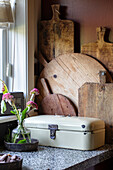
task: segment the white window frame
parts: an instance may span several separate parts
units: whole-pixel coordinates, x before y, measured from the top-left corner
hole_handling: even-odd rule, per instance
[[[6,74],[6,70],[8,59],[7,61],[8,57],[7,59],[8,50],[7,46],[8,48],[7,43],[7,29],[0,29],[0,35],[1,33],[0,38],[0,49],[1,47],[0,52],[0,78],[6,82],[7,83],[8,83],[7,80]],[[2,83],[0,81],[0,92],[2,88]]]
[[[13,74],[12,77],[8,77],[9,87],[9,91],[19,91],[24,92],[24,97],[27,98],[28,94],[28,1],[26,0],[11,0],[13,1],[17,4],[16,5],[14,9],[13,8],[15,15],[15,24],[11,26],[10,30],[9,31],[9,42],[12,41],[12,44],[9,43],[9,64],[13,65],[12,66],[12,70]],[[14,80],[13,78],[14,75]]]

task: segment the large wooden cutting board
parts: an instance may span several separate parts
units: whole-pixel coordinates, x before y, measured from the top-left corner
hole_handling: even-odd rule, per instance
[[[38,99],[41,101],[47,94],[42,85],[41,84],[41,78],[45,78],[47,79],[54,94],[61,94],[69,98],[74,104],[78,109],[78,90],[84,83],[88,82],[92,82],[99,83],[99,71],[101,70],[105,71],[104,67],[98,62],[94,59],[86,55],[77,53],[69,53],[67,54],[61,55],[58,57],[54,59],[46,65],[42,72],[41,72],[39,81],[38,82],[38,88],[40,91],[40,95]],[[108,77],[110,82],[111,80],[111,78],[107,72],[107,79]]]
[[[78,115],[81,116],[88,117],[92,117],[99,118],[105,121],[106,127],[106,143],[113,143],[113,83],[105,83],[105,81],[103,81],[99,83],[86,83],[80,88],[79,89],[79,94]]]
[[[104,37],[106,29],[103,27],[97,27],[96,32],[97,30],[97,41],[95,42],[82,45],[81,49],[81,53],[90,55],[91,56],[95,58],[101,62],[111,73],[111,74],[113,78],[113,43],[108,43],[104,41]]]
[[[74,52],[74,24],[72,21],[68,20],[61,20],[59,17],[59,9],[60,5],[56,4],[57,5],[52,5],[53,16],[51,20],[45,20],[40,22],[39,40],[39,49],[42,54],[44,57],[48,62],[52,60],[54,58],[61,54],[68,52]]]

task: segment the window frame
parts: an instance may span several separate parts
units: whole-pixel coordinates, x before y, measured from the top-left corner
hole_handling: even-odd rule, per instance
[[[0,60],[2,68],[1,71],[1,76],[0,76],[2,80],[6,82],[7,84],[8,82],[7,75],[6,74],[8,59],[8,46],[7,42],[8,44],[7,37],[7,33],[8,35],[7,29],[1,29],[0,31],[1,37],[1,41],[0,39],[1,43],[0,42],[1,46],[0,48],[1,48]],[[0,89],[2,86],[2,84],[0,84]],[[0,90],[1,92],[1,88]]]

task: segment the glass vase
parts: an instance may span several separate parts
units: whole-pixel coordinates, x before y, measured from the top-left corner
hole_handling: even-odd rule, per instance
[[[26,129],[23,125],[23,122],[19,122],[18,120],[18,126],[16,128],[12,130],[12,143],[31,143],[31,137],[30,130]]]

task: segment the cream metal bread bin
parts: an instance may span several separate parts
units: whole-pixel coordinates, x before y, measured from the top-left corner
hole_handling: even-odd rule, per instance
[[[26,118],[24,122],[24,126],[29,129],[31,130],[31,137],[39,140],[39,145],[50,146],[57,147],[74,149],[81,150],[92,150],[97,148],[105,144],[105,125],[104,121],[101,120],[96,118],[80,117],[73,116],[73,117],[56,116],[52,115],[39,115],[41,116],[37,116]]]

